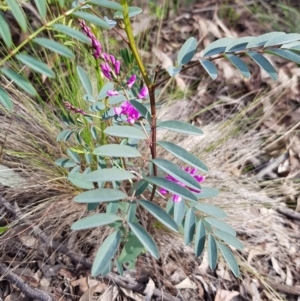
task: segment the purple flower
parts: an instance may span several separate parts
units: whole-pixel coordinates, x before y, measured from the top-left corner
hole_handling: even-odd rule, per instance
[[[108,90],[107,93],[108,96],[116,96],[120,94],[116,91],[112,90]]]
[[[136,80],[136,76],[137,75],[133,74],[132,75],[127,82],[127,84],[128,88],[132,88],[132,87],[134,84]]]
[[[117,76],[120,72],[120,68],[121,64],[119,60],[116,60],[114,66],[115,72]]]
[[[115,106],[114,111],[116,115],[120,115],[122,114],[127,116],[127,122],[131,124],[132,124],[137,120],[140,118],[140,113],[131,105],[129,101],[125,101],[121,106],[122,107],[116,107]]]
[[[101,54],[101,46],[100,42],[96,39],[95,35],[93,34],[91,30],[86,24],[84,20],[79,20],[79,24],[81,28],[81,29],[86,36],[90,38],[92,45],[93,50],[94,48],[93,56],[97,59],[99,59]]]
[[[106,53],[102,53],[102,57],[107,63],[109,60],[109,55]]]
[[[197,171],[195,168],[187,167],[185,168],[181,168],[184,170],[196,179],[199,184],[205,180],[205,177],[200,175],[197,175]],[[196,193],[200,193],[201,191],[202,190],[198,190],[188,187],[187,186],[187,185],[179,181],[172,176],[170,175],[168,175],[164,178],[190,190],[191,191]],[[173,202],[180,202],[182,199],[183,198],[175,194],[172,194],[173,198]],[[160,193],[164,195],[168,193],[168,192],[165,188],[161,188],[160,191]]]
[[[109,55],[111,63],[113,64],[111,65],[115,65],[116,61],[116,59],[113,55]]]
[[[148,88],[147,87],[143,87],[140,91],[138,95],[138,99],[142,99],[146,96],[148,95]]]
[[[66,109],[75,113],[80,113],[78,114],[86,115],[86,113],[83,109],[79,108],[77,108],[70,103],[68,102],[64,102],[64,105]]]
[[[100,65],[102,72],[106,78],[107,77],[109,79],[111,79],[112,78],[111,73],[111,69],[108,63],[104,63],[100,64]]]

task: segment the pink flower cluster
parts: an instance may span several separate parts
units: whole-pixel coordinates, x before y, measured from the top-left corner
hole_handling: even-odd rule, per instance
[[[127,120],[126,121],[131,124],[134,124],[136,120],[138,120],[140,117],[141,116],[139,112],[131,105],[129,101],[125,101],[121,106],[122,107],[116,107],[115,106],[114,111],[116,115],[120,115],[122,114],[127,116]]]
[[[96,39],[95,35],[93,34],[91,30],[86,24],[84,20],[80,19],[79,22],[79,26],[80,24],[81,29],[86,36],[89,37],[92,43],[92,48],[94,49],[93,56],[97,59],[101,58],[100,57],[101,51],[101,46],[100,42]]]
[[[197,171],[195,168],[187,167],[185,168],[181,168],[184,170],[196,179],[199,184],[205,180],[205,177],[201,175],[197,175]],[[170,175],[168,175],[164,178],[166,179],[173,182],[194,192],[199,193],[202,191],[200,190],[196,190],[187,186],[187,185],[179,181],[172,176]],[[173,197],[172,198],[173,202],[180,202],[182,199],[182,197],[175,194],[172,194]],[[160,191],[161,194],[165,195],[169,192],[164,188],[161,188]]]

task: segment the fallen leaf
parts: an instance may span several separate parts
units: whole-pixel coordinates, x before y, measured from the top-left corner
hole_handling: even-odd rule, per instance
[[[221,289],[219,289],[216,294],[214,301],[230,301],[235,297],[239,295],[239,292],[235,291],[219,290]]]

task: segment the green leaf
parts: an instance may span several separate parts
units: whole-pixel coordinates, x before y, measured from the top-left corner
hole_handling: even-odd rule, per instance
[[[45,19],[47,12],[47,1],[45,0],[34,0],[35,4],[42,19]]]
[[[178,74],[179,74],[182,69],[181,67],[176,67],[178,68],[171,66],[170,65],[167,69],[167,71],[171,77],[173,77]]]
[[[143,180],[139,180],[138,182],[134,183],[133,187],[131,189],[131,193],[132,195],[135,190],[135,196],[138,196],[142,194],[147,188],[149,184],[147,181]]]
[[[257,47],[261,47],[264,46],[267,41],[275,37],[286,35],[284,32],[272,32],[270,33],[264,34],[254,38],[250,41],[246,47],[246,49]]]
[[[107,92],[110,90],[114,90],[114,86],[112,82],[109,82],[105,84],[100,91],[97,99],[100,100],[101,100],[107,97]]]
[[[122,157],[126,158],[141,157],[141,156],[140,152],[135,148],[127,145],[111,144],[107,144],[109,145],[103,145],[99,147],[96,148],[93,152],[93,154],[102,156],[113,157]]]
[[[4,89],[0,87],[0,104],[4,106],[7,110],[12,111],[13,109],[13,103],[10,99],[9,95],[7,93]]]
[[[104,131],[105,134],[118,137],[131,138],[141,139],[145,139],[147,138],[145,134],[140,130],[132,126],[108,126]]]
[[[209,233],[208,236],[208,247],[207,245],[208,257],[209,265],[212,270],[215,269],[217,262],[217,248],[215,240],[213,236]]]
[[[226,262],[235,276],[235,277],[239,277],[240,273],[238,265],[236,260],[234,256],[228,247],[219,242],[217,242],[218,247],[222,254]]]
[[[105,109],[105,105],[101,102],[97,102],[93,104],[92,104],[89,109],[90,111],[97,112],[101,111]]]
[[[204,249],[206,234],[205,227],[202,221],[200,220],[197,225],[196,229],[195,242],[195,253],[198,258],[202,253]]]
[[[16,58],[24,64],[31,68],[33,70],[40,73],[45,75],[51,78],[54,78],[55,76],[54,72],[44,63],[37,59],[31,56],[22,54],[18,54],[17,56],[16,54]]]
[[[119,274],[119,275],[123,276],[124,271],[122,263],[118,260],[117,259],[115,263],[116,265],[117,270]]]
[[[73,161],[73,160],[62,158],[58,159],[55,162],[56,165],[59,166],[67,168],[73,167],[77,165],[76,162]]]
[[[275,69],[267,59],[262,55],[258,53],[251,51],[249,51],[245,53],[252,58],[252,60],[256,62],[259,66],[267,72],[272,79],[276,81],[277,79],[277,72]]]
[[[175,120],[170,120],[166,121],[158,122],[157,126],[161,128],[162,128],[174,131],[174,132],[178,132],[186,134],[195,135],[203,135],[203,131],[199,128],[191,124]]]
[[[95,277],[101,274],[101,272],[105,269],[107,265],[113,257],[118,249],[121,237],[121,232],[119,231],[115,231],[107,237],[98,250],[92,266],[92,270],[91,273],[93,277]]]
[[[275,46],[290,43],[300,40],[300,34],[294,33],[289,33],[291,34],[279,35],[278,35],[270,39],[265,43],[264,48],[272,46]]]
[[[135,100],[130,100],[130,102],[139,112],[151,125],[152,119],[151,114],[147,108],[141,103]]]
[[[127,209],[127,221],[133,221],[133,220],[135,217],[136,212],[137,208],[137,204],[134,200],[134,202],[127,203],[128,208]]]
[[[173,182],[161,177],[150,176],[143,179],[153,184],[164,188],[170,192],[171,192],[187,200],[193,201],[196,202],[198,201],[195,195],[187,189],[182,187],[179,185]]]
[[[69,139],[71,135],[74,131],[72,130],[63,130],[57,137],[57,141],[59,141],[64,140],[65,142]]]
[[[71,59],[75,57],[74,53],[68,48],[65,46],[55,41],[45,38],[36,38],[32,41],[42,46],[44,48],[46,48],[54,52]]]
[[[213,55],[223,53],[227,47],[227,46],[231,44],[234,40],[233,38],[222,38],[213,42],[204,49],[203,56],[204,57],[212,56]]]
[[[219,191],[218,190],[214,188],[204,187],[202,185],[201,190],[201,192],[199,193],[195,193],[195,194],[199,200],[200,199],[209,198],[218,196],[219,195]]]
[[[183,201],[179,201],[181,202],[175,202],[174,205],[174,219],[178,226],[182,223],[183,218],[185,214],[185,202]]]
[[[86,35],[79,31],[75,29],[65,25],[61,24],[54,24],[52,27],[56,30],[57,30],[71,37],[76,39],[81,42],[91,45],[91,41]],[[40,1],[38,0],[37,0],[35,1]]]
[[[58,0],[60,6],[62,9],[65,5],[65,0]]]
[[[89,174],[85,175],[84,180],[93,182],[97,182],[116,181],[120,181],[134,178],[135,177],[131,172],[124,170],[116,168],[108,168],[104,169],[100,169],[95,171],[90,172]]]
[[[237,52],[245,50],[246,47],[251,40],[255,38],[254,37],[246,36],[247,37],[243,37],[236,39],[231,43],[227,46],[224,52]]]
[[[23,32],[26,32],[27,30],[27,23],[25,15],[23,11],[20,6],[16,0],[6,0],[7,5],[9,6],[12,13]]]
[[[21,75],[11,69],[5,68],[1,68],[1,71],[11,80],[20,88],[32,96],[35,96],[37,93],[33,86],[32,86],[30,82]]]
[[[199,60],[199,62],[200,62],[202,66],[212,79],[213,80],[215,80],[216,79],[218,75],[218,71],[216,67],[211,61],[207,60]]]
[[[84,181],[84,174],[77,172],[72,172],[71,174],[70,172],[67,179],[73,184],[78,187],[85,189],[94,189],[94,187],[93,183]]]
[[[109,188],[100,188],[98,189],[92,190],[84,192],[78,195],[74,198],[74,201],[78,203],[94,203],[107,202],[114,201],[126,198],[127,196],[123,191],[117,190]]]
[[[195,230],[196,217],[194,212],[192,208],[189,208],[186,214],[184,226],[184,237],[185,245],[189,245],[192,242]]]
[[[222,209],[216,206],[209,204],[202,203],[198,204],[194,207],[196,208],[202,212],[218,218],[226,218],[227,215],[226,214]]]
[[[228,244],[236,248],[237,249],[242,250],[243,248],[243,244],[234,236],[226,232],[219,230],[215,230],[214,233],[216,236]]]
[[[201,187],[197,180],[187,172],[173,163],[167,160],[157,158],[152,160],[152,162],[164,171],[182,183],[186,184],[187,186],[196,190],[201,190]]]
[[[279,49],[270,49],[263,51],[266,53],[272,54],[286,59],[290,61],[297,62],[295,63],[300,64],[300,55],[297,54],[289,50]]]
[[[110,96],[109,99],[109,103],[110,105],[114,105],[126,100],[126,96],[124,94],[120,94],[115,96]]]
[[[88,95],[93,95],[92,85],[89,78],[87,74],[83,68],[79,66],[77,66],[77,72],[83,87]]]
[[[170,142],[163,141],[159,141],[156,143],[171,153],[175,156],[183,161],[188,164],[200,170],[207,172],[209,170],[208,169],[204,163],[195,156],[190,153],[181,147],[177,145]]]
[[[173,216],[172,215],[174,216],[174,203],[172,199],[173,198],[169,198],[166,206],[166,211],[169,215]]]
[[[124,263],[129,262],[134,260],[140,255],[143,253],[144,247],[136,236],[130,236],[130,237],[122,250],[122,251],[119,258],[117,259],[122,263]]]
[[[225,222],[213,217],[208,217],[204,219],[206,220],[205,221],[209,223],[211,226],[228,233],[234,236],[236,236],[236,232],[231,226],[226,223]]]
[[[128,8],[128,12],[129,18],[131,18],[141,13],[142,11],[142,9],[138,7],[129,6]],[[113,17],[114,19],[119,18],[123,19],[124,17],[122,12],[119,11],[115,13]]]
[[[101,213],[90,216],[89,216],[79,220],[72,224],[71,229],[74,230],[80,230],[93,228],[101,226],[110,224],[117,221],[122,219],[118,216],[119,215],[104,213]]]
[[[106,213],[109,213],[114,214],[118,211],[118,207],[119,201],[110,201],[107,205],[106,209]]]
[[[129,221],[128,224],[130,228],[135,235],[143,245],[149,252],[154,258],[158,259],[159,257],[159,251],[154,241],[147,231],[143,228],[140,224],[132,222]]]
[[[300,42],[295,42],[291,43],[285,44],[280,47],[283,49],[287,49],[295,51],[300,51]]]
[[[71,15],[73,15],[81,19],[83,19],[87,21],[104,29],[110,29],[110,27],[108,23],[100,18],[93,14],[92,14],[85,12],[79,11],[81,12],[75,12]]]
[[[225,54],[225,57],[229,60],[230,60],[233,65],[247,78],[250,78],[251,74],[249,69],[245,63],[237,56],[230,54]]]
[[[177,58],[178,66],[181,66],[186,64],[190,62],[194,55],[196,51],[197,45],[197,41],[194,37],[190,37],[182,46],[180,50],[179,51]]]
[[[111,9],[123,12],[124,10],[123,6],[118,3],[112,1],[104,0],[89,0],[89,3],[96,4],[94,5],[99,5],[99,6]]]
[[[0,38],[2,38],[8,49],[11,48],[12,44],[12,39],[10,29],[7,22],[6,21],[4,16],[2,12],[0,10]]]
[[[174,220],[172,218],[167,212],[162,209],[157,205],[152,202],[147,201],[143,200],[138,200],[138,203],[151,213],[155,218],[167,227],[176,232],[178,232],[178,227]]]

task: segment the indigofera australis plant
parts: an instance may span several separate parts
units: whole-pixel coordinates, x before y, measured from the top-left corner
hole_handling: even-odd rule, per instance
[[[185,245],[194,243],[195,255],[200,256],[203,252],[206,239],[209,264],[212,270],[216,267],[218,250],[224,258],[235,276],[239,276],[239,266],[228,245],[241,250],[243,245],[236,237],[236,231],[221,219],[227,216],[222,209],[201,200],[218,195],[217,189],[203,186],[208,168],[200,159],[179,146],[169,141],[157,141],[157,131],[161,129],[192,135],[203,135],[201,129],[190,124],[174,120],[157,120],[155,90],[169,79],[184,70],[198,66],[212,78],[216,79],[218,71],[214,63],[216,59],[225,59],[232,63],[246,78],[250,78],[251,73],[243,58],[247,57],[263,69],[276,81],[277,72],[264,54],[275,55],[300,64],[300,34],[279,32],[268,33],[257,37],[225,38],[217,40],[202,50],[202,58],[196,61],[192,61],[197,48],[197,41],[192,36],[183,44],[177,56],[176,65],[168,67],[168,73],[164,73],[158,68],[152,73],[146,67],[140,56],[132,33],[131,18],[142,13],[141,8],[128,6],[127,1],[123,0],[119,3],[105,0],[75,1],[68,11],[65,7],[65,0],[56,1],[63,13],[48,21],[47,0],[35,0],[36,6],[44,25],[35,32],[28,33],[26,17],[17,0],[6,0],[7,7],[12,13],[22,30],[27,36],[20,45],[13,45],[11,34],[3,12],[0,13],[0,32],[2,46],[6,52],[0,61],[0,73],[5,76],[21,89],[33,96],[37,92],[21,71],[16,71],[9,67],[9,61],[15,59],[37,72],[49,77],[55,77],[54,71],[39,58],[26,53],[24,46],[32,42],[69,59],[76,57],[73,50],[57,41],[51,39],[38,37],[44,30],[59,32],[71,38],[74,43],[85,43],[89,52],[93,57],[97,81],[97,92],[84,66],[78,66],[77,71],[80,82],[84,91],[84,107],[76,107],[70,98],[63,103],[68,113],[61,117],[67,126],[59,135],[57,140],[66,142],[72,135],[76,145],[67,149],[67,158],[59,158],[55,164],[68,170],[68,180],[83,191],[75,197],[74,202],[87,204],[87,211],[93,211],[101,204],[105,204],[105,212],[93,214],[72,224],[72,230],[82,230],[105,225],[112,228],[112,233],[106,237],[99,249],[93,262],[92,276],[108,274],[115,265],[119,273],[123,273],[124,263],[129,269],[134,267],[138,257],[148,251],[156,260],[160,256],[158,248],[150,233],[154,218],[173,231],[183,233]],[[98,30],[114,30],[124,41],[127,46],[118,53],[107,53],[91,28]],[[162,148],[184,163],[180,166],[163,158],[157,157],[157,147]],[[5,88],[0,86],[0,102],[7,111],[14,109]],[[112,13],[107,17],[101,17],[98,10],[103,7]],[[62,24],[67,19],[73,19],[72,26]]]

